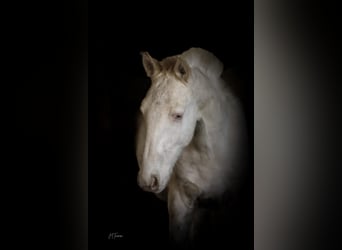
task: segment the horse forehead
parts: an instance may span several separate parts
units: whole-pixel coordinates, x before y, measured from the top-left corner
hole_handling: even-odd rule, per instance
[[[186,89],[183,84],[179,82],[175,79],[169,78],[164,78],[156,83],[153,88],[152,95],[151,94],[152,99],[159,103],[170,104],[168,103],[178,102],[182,102],[186,101]]]

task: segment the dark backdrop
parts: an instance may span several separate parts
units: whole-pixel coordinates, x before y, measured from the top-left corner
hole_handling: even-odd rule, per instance
[[[242,80],[240,93],[246,113],[249,128],[250,138],[253,138],[253,1],[225,1],[218,5],[197,2],[196,6],[188,7],[181,3],[169,2],[161,2],[154,7],[135,3],[128,7],[99,3],[91,7],[90,29],[89,74],[89,241],[91,249],[115,249],[119,247],[127,248],[136,243],[148,248],[158,247],[157,241],[168,242],[168,220],[166,204],[159,200],[152,194],[144,192],[137,186],[136,179],[138,168],[135,156],[134,143],[136,116],[140,103],[150,85],[142,66],[140,51],[147,51],[154,57],[160,60],[167,56],[179,54],[191,47],[201,47],[212,52],[224,63],[226,68],[235,68]],[[253,164],[250,160],[249,174],[239,201],[234,209],[229,227],[220,229],[221,238],[228,249],[253,249]],[[114,240],[109,238],[113,232],[124,236]]]
[[[44,249],[73,249],[87,249],[87,138],[87,122],[88,45],[87,27],[88,19],[87,1],[75,0],[66,2],[33,0],[28,2],[16,3],[12,19],[5,25],[11,28],[10,40],[12,47],[6,47],[15,63],[16,74],[12,74],[16,91],[14,103],[16,112],[15,119],[16,126],[13,140],[15,148],[14,166],[9,168],[15,172],[13,178],[5,177],[10,182],[6,191],[16,192],[10,195],[11,216],[7,215],[14,230],[5,229],[13,233],[14,238],[11,242],[12,248],[21,249],[25,248]],[[20,248],[12,245],[23,244]]]

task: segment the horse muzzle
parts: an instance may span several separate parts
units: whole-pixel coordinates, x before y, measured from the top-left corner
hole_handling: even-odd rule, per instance
[[[159,179],[157,175],[151,175],[146,178],[143,178],[142,175],[139,174],[138,179],[138,184],[144,191],[156,193],[160,192],[159,187],[160,187],[160,183]]]

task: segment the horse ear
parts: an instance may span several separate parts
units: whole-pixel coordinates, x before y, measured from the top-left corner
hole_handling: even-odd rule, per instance
[[[188,80],[190,73],[190,68],[189,66],[183,59],[179,58],[178,59],[175,65],[175,72],[178,77],[182,79],[186,82]]]
[[[160,64],[156,59],[152,58],[148,52],[141,52],[143,65],[146,73],[148,77],[151,77],[160,71]]]

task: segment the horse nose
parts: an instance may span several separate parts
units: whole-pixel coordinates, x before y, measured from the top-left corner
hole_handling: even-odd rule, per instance
[[[146,191],[153,192],[157,191],[159,187],[159,181],[157,175],[151,175],[150,178],[145,178],[147,179],[142,178],[142,176],[141,175],[138,179],[138,182],[141,188]]]
[[[152,174],[150,186],[151,191],[157,191],[159,186],[158,180],[157,176],[153,175]]]

